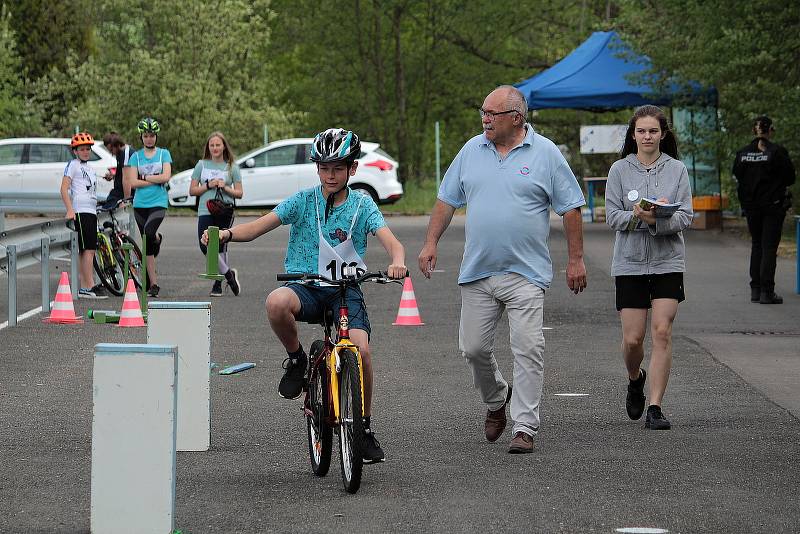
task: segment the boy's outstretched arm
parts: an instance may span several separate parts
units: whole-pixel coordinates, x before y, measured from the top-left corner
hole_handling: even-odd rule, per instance
[[[249,242],[274,229],[280,226],[281,222],[279,218],[274,212],[271,212],[253,221],[235,226],[230,229],[220,230],[220,243],[233,242]],[[208,232],[206,229],[201,238],[201,242],[206,246],[208,241]]]
[[[390,258],[390,264],[387,271],[390,278],[400,279],[405,277],[408,271],[405,262],[405,254],[403,246],[388,227],[384,226],[375,233],[378,239],[386,251]]]

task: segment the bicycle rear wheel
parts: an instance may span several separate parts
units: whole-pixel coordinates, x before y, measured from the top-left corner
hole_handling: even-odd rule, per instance
[[[310,350],[311,367],[308,386],[307,400],[305,408],[309,452],[313,473],[321,477],[326,475],[330,466],[332,447],[332,428],[326,420],[330,411],[330,402],[328,390],[328,373],[324,358],[317,366],[313,366],[314,361],[324,347],[324,341],[318,340],[313,343]]]
[[[99,232],[97,236],[97,248],[96,248],[93,261],[94,269],[103,285],[115,296],[121,296],[124,292],[124,275],[122,266],[116,259],[112,251],[109,239],[106,234]]]
[[[130,257],[130,261],[129,268],[130,276],[134,281],[134,283],[137,288],[141,288],[141,274],[144,264],[141,250],[136,241],[127,235],[122,235],[121,237],[122,243],[130,243],[133,247]],[[124,264],[124,253],[121,249],[119,252],[123,260],[122,266]]]
[[[339,403],[340,413],[339,444],[341,475],[345,490],[350,493],[356,493],[360,486],[363,465],[362,460],[362,443],[364,432],[362,413],[362,402],[360,370],[356,354],[350,350],[344,349],[339,352],[341,368],[339,379]]]

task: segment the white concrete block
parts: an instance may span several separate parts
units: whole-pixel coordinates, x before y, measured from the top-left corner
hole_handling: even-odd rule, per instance
[[[170,302],[163,301],[148,303],[148,326],[147,339],[150,344],[177,345],[179,354],[178,363],[178,392],[177,451],[206,451],[210,449],[211,424],[210,401],[210,374],[211,304],[207,302]]]
[[[91,532],[98,534],[168,534],[174,530],[175,511],[177,372],[178,350],[176,346],[156,345],[98,344],[95,348],[93,376],[93,408],[91,474]]]

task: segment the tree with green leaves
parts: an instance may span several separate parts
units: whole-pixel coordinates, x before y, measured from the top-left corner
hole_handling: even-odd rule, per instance
[[[0,8],[0,136],[13,136],[23,130],[26,119],[23,81],[20,75],[21,69],[21,62],[16,50],[16,44],[14,33],[11,29],[11,20],[6,8],[3,4]]]
[[[800,28],[800,5],[794,2],[767,0],[755,3],[714,0],[699,2],[692,0],[674,0],[669,2],[620,0],[621,13],[617,22],[623,35],[633,47],[651,57],[656,68],[678,75],[685,80],[694,80],[715,87],[719,94],[720,129],[716,137],[724,180],[731,192],[730,168],[735,150],[752,139],[752,122],[757,115],[766,114],[774,120],[777,132],[775,140],[787,148],[796,161],[800,160],[800,139],[795,134],[800,128],[800,33],[786,30]],[[796,207],[800,195],[795,194]]]
[[[608,2],[595,0],[548,5],[522,6],[519,1],[499,0],[491,3],[448,0],[343,0],[334,4],[309,0],[274,0],[272,51],[273,67],[282,73],[288,87],[285,104],[307,111],[301,126],[306,135],[332,125],[356,130],[363,139],[378,142],[399,159],[401,179],[411,180],[434,175],[434,122],[441,121],[443,134],[443,159],[445,166],[468,138],[480,132],[480,121],[477,110],[484,98],[496,85],[515,83],[553,64],[585,39],[575,20],[590,28],[604,18]]]

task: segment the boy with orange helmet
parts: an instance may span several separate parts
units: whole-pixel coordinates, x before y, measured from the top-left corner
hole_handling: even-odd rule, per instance
[[[74,221],[75,229],[78,233],[79,257],[79,276],[80,286],[78,298],[103,299],[108,298],[101,284],[93,285],[93,261],[97,244],[96,187],[96,175],[88,163],[94,141],[90,134],[81,131],[73,136],[70,145],[76,158],[68,163],[65,169],[60,190],[62,200],[66,208],[66,219]]]

